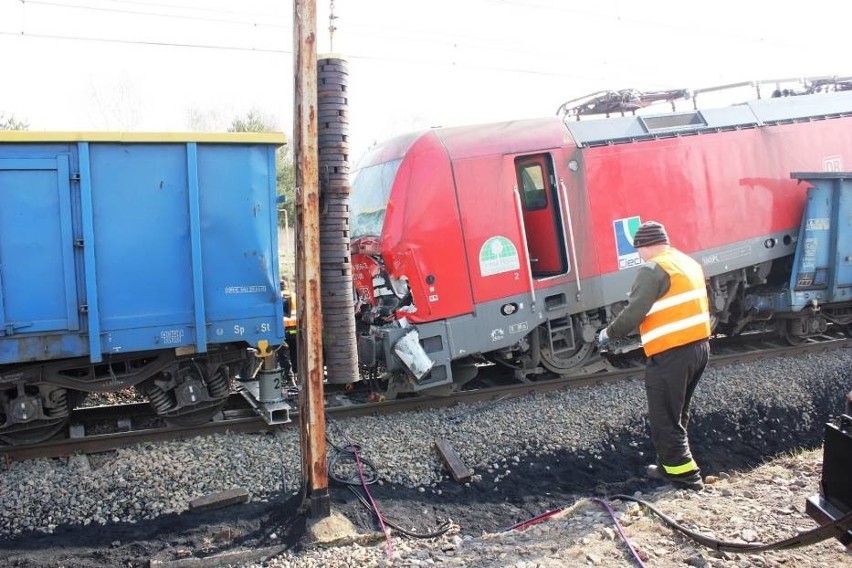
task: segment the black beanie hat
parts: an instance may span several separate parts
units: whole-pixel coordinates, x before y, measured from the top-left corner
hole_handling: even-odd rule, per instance
[[[669,240],[664,226],[660,223],[653,221],[648,221],[640,225],[633,239],[633,244],[634,248],[638,248],[658,244],[669,244]]]

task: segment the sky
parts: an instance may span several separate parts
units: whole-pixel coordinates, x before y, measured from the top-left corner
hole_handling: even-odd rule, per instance
[[[349,61],[350,153],[354,162],[370,146],[392,136],[419,129],[554,115],[561,102],[600,90],[698,88],[743,81],[829,75],[850,76],[848,29],[852,7],[848,0],[773,1],[763,0],[667,0],[584,2],[570,0],[317,0],[317,42],[319,55],[332,53]],[[28,123],[30,130],[224,131],[235,117],[255,109],[290,137],[293,125],[293,2],[289,0],[0,0],[0,113]],[[332,9],[334,32],[329,30]]]

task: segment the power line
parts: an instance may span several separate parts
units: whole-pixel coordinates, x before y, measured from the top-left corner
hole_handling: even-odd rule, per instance
[[[44,39],[68,41],[79,41],[160,47],[167,47],[199,49],[293,55],[292,50],[286,49],[262,48],[173,42],[91,37],[4,31],[0,30],[0,35],[24,38]],[[413,59],[409,57],[399,57],[367,55],[347,53],[347,58],[354,60],[377,61],[403,63],[411,65],[425,65],[472,69],[534,76],[555,77],[576,80],[602,80],[604,76],[597,76],[579,75],[575,72],[569,73],[492,65],[473,64],[453,61],[444,61],[421,59]],[[642,82],[650,87],[657,87],[661,88],[671,86],[643,80]]]
[[[0,31],[2,35],[54,40],[83,41],[149,46],[224,50],[248,52],[293,54],[291,49],[258,48],[201,43],[138,40],[38,33],[22,31],[20,33]],[[475,38],[467,36],[454,36],[422,30],[410,30],[400,38],[409,41],[413,39],[426,43],[446,45],[454,49],[461,48],[494,51],[517,51],[517,49],[501,44],[489,46],[485,43],[492,41],[498,42],[498,38]],[[353,59],[402,62],[413,64],[440,65],[497,71],[510,73],[571,78],[582,78],[572,74],[496,65],[469,64],[453,60],[417,60],[410,58],[352,54]],[[59,7],[161,17],[170,17],[191,20],[234,23],[248,25],[256,25],[251,22],[239,22],[229,19],[200,17],[184,15],[155,13],[142,10],[130,10],[111,8],[101,8],[76,4],[66,4],[44,0],[26,0],[27,4],[38,4],[51,7]],[[349,31],[348,35],[376,38],[400,39],[393,29],[379,28],[375,26],[360,26],[356,25],[346,27],[368,31],[363,33]],[[603,18],[607,17],[585,11],[544,7],[516,1],[507,1],[507,4],[522,5]],[[157,7],[163,6],[157,3],[133,1],[107,0],[121,4],[129,4]],[[536,62],[543,51],[523,52],[522,57],[531,57],[530,61]],[[272,27],[289,29],[289,26],[278,24],[263,24]],[[612,67],[626,67],[614,61],[608,64]],[[457,41],[459,37],[463,40],[473,40],[474,44]],[[422,39],[412,38],[418,34],[423,35]],[[476,46],[477,40],[484,43]]]
[[[265,53],[293,54],[292,50],[265,48],[259,48],[236,46],[230,46],[207,44],[197,44],[170,42],[137,40],[132,40],[112,38],[104,38],[31,33],[23,32],[18,32],[0,31],[0,35],[28,38],[79,41],[98,42],[120,44],[131,44],[149,46],[223,50]]]
[[[202,21],[243,25],[247,25],[255,27],[260,26],[276,28],[291,28],[292,26],[289,22],[278,24],[252,20],[251,21],[237,20],[230,18],[217,18],[201,16],[194,16],[170,13],[153,12],[144,10],[137,10],[121,8],[111,8],[96,6],[76,4],[68,4],[43,0],[26,0],[25,4],[39,5],[57,8],[75,9],[111,13],[138,15],[150,17],[156,17],[197,21]]]
[[[153,2],[144,2],[136,0],[105,0],[113,3],[146,6],[161,8],[178,8],[193,11],[226,14],[230,14],[242,16],[248,16],[256,18],[265,18],[267,17],[276,18],[280,15],[253,13],[247,14],[245,10],[228,10],[216,8],[194,6],[172,2],[171,1],[163,3]]]
[[[628,24],[636,24],[644,26],[678,31],[685,35],[694,36],[696,32],[714,38],[743,41],[750,43],[762,43],[766,45],[788,48],[796,48],[800,46],[781,41],[769,41],[765,38],[725,32],[720,33],[718,28],[709,28],[698,25],[691,19],[688,26],[675,24],[664,21],[638,18],[630,16],[622,16],[615,13],[603,13],[569,7],[562,3],[558,6],[519,0],[488,0],[489,2],[508,6],[525,7],[539,10],[587,17]]]
[[[692,36],[698,33],[710,38],[731,39],[752,43],[761,43],[770,47],[789,48],[799,47],[783,41],[769,41],[764,38],[727,33],[721,33],[716,29],[708,29],[692,24],[688,27],[664,22],[597,12],[562,6],[548,5],[520,0],[491,0],[492,3],[518,7],[527,7],[532,9],[599,19],[608,22],[624,23],[673,30]],[[30,4],[62,8],[188,20],[235,24],[257,27],[283,28],[290,29],[292,25],[286,16],[267,14],[248,14],[251,20],[228,18],[219,18],[116,8],[109,8],[78,4],[68,4],[46,0],[22,0],[24,5]],[[499,45],[505,39],[499,37],[487,38],[436,33],[432,30],[410,30],[399,30],[403,38],[409,38],[413,34],[434,38],[421,40],[436,43],[453,43],[457,46],[479,48],[466,41],[478,41],[493,42]],[[244,16],[245,12],[205,8],[191,7],[184,4],[145,2],[134,0],[105,0],[113,3],[146,6],[156,8],[174,8]],[[277,19],[283,23],[265,23],[264,18]],[[346,30],[352,35],[365,35],[359,33]],[[375,26],[359,26],[364,30]],[[383,36],[373,33],[369,37]]]
[[[293,50],[219,45],[137,40],[44,34],[21,32],[0,31],[0,35],[24,38],[95,42],[163,47],[169,47],[267,53],[293,55]],[[593,77],[581,77],[576,74],[572,74],[537,70],[461,63],[398,57],[347,54],[347,58],[371,61],[401,62],[413,65],[442,65],[458,68],[469,68],[520,74],[559,77],[577,79],[588,79]]]

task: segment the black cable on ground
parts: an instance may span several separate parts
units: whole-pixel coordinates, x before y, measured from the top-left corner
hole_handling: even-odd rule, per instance
[[[404,529],[396,523],[388,519],[378,508],[368,490],[367,485],[375,483],[379,477],[377,468],[374,463],[361,455],[361,446],[349,439],[339,426],[331,417],[327,416],[327,420],[347,442],[343,447],[335,444],[326,436],[327,443],[334,451],[328,459],[328,467],[329,477],[333,480],[348,487],[356,496],[365,508],[375,515],[381,525],[385,525],[410,538],[426,539],[435,538],[444,534],[452,527],[452,521],[445,521],[435,531],[428,533],[418,533]],[[356,473],[348,478],[333,474],[334,468],[339,464],[349,461],[354,464]],[[361,485],[370,498],[370,500],[358,491],[355,486]],[[370,470],[369,476],[364,474],[364,465]]]
[[[717,551],[739,553],[754,553],[775,550],[786,550],[814,544],[833,537],[840,538],[852,529],[852,512],[849,513],[837,520],[826,523],[812,530],[801,533],[789,538],[767,544],[759,543],[752,544],[746,543],[720,541],[684,527],[642,499],[626,495],[615,495],[613,498],[637,502],[648,509],[660,518],[665,524],[704,546]]]
[[[418,533],[404,529],[397,524],[391,521],[383,515],[385,524],[403,535],[413,538],[422,539],[427,539],[439,537],[446,533],[452,526],[452,521],[446,521],[439,526],[435,531],[428,533]],[[366,508],[375,514],[378,514],[372,507],[368,500],[353,486],[349,484],[348,488],[359,500]]]
[[[334,450],[328,460],[328,467],[329,477],[333,480],[345,485],[355,486],[362,485],[362,481],[358,471],[357,464],[359,458],[362,465],[367,472],[364,477],[363,484],[372,484],[378,481],[379,476],[376,465],[370,460],[361,456],[361,447],[356,443],[348,443],[342,447],[335,444],[327,438],[327,444]],[[340,464],[345,464],[347,463],[351,464],[354,474],[346,479],[335,472]]]

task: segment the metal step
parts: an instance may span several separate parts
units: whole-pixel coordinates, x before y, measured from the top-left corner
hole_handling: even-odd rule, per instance
[[[570,317],[564,317],[548,321],[548,344],[552,355],[558,355],[564,353],[573,352],[575,348],[572,323]],[[554,337],[560,333],[560,337]],[[568,332],[563,334],[561,332]]]

